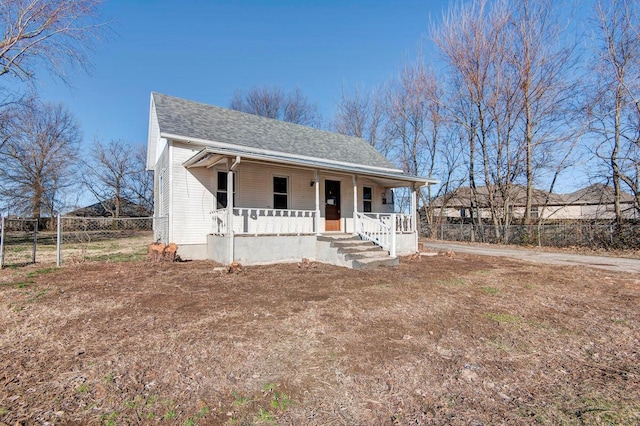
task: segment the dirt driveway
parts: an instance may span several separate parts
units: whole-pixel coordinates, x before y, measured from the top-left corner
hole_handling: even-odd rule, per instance
[[[39,266],[0,270],[0,425],[45,424],[140,424],[319,425],[640,424],[640,281],[636,275],[579,267],[562,267],[460,253],[452,255],[402,259],[399,267],[360,271],[313,263],[251,267],[230,275],[209,262],[158,264],[143,262],[109,263],[88,262],[58,269]]]
[[[425,240],[424,245],[425,249],[431,249],[437,251],[450,251],[462,253],[467,253],[485,256],[496,256],[512,258],[530,262],[557,265],[589,267],[619,272],[636,273],[640,273],[640,260],[627,258],[565,253],[521,248],[506,248],[502,246],[497,246],[485,244],[459,244],[448,242]]]

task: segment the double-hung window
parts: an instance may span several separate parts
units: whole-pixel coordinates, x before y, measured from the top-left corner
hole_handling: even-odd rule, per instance
[[[288,209],[288,177],[274,176],[273,179],[273,205],[274,209]]]
[[[363,187],[363,212],[372,212],[372,197],[373,191],[371,187],[365,187],[367,186]]]
[[[219,209],[226,208],[228,200],[228,176],[227,172],[223,171],[217,171],[217,189],[216,193],[217,207]],[[236,184],[235,172],[234,175],[234,183],[233,187],[234,191],[233,193],[234,199],[234,206],[235,204],[235,194]]]

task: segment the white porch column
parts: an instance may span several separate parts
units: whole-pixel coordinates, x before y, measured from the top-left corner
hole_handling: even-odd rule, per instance
[[[392,257],[396,257],[396,247],[397,241],[396,226],[397,216],[394,212],[393,214],[392,212],[390,220],[391,218],[390,241],[390,256]]]
[[[319,174],[317,170],[314,172],[315,200],[315,225],[316,235],[320,235],[320,191]]]
[[[411,204],[411,222],[413,229],[415,241],[414,250],[417,254],[418,250],[418,230],[419,228],[417,222],[417,196],[416,185],[412,183]]]
[[[233,199],[233,194],[235,189],[233,184],[234,180],[234,172],[230,169],[227,174],[227,232],[229,240],[229,264],[232,264],[234,261],[234,240],[233,217],[233,210],[234,206]]]
[[[227,203],[228,225],[228,235],[230,240],[229,249],[229,262],[231,265],[234,261],[235,246],[233,223],[234,193],[235,191],[234,178],[234,172],[242,160],[240,156],[236,156],[235,160],[232,163],[231,158],[227,160],[229,164],[227,178]]]
[[[358,210],[357,208],[358,202],[357,179],[357,175],[353,175],[353,228],[354,226],[353,233],[354,235],[358,233],[358,223],[357,214]]]

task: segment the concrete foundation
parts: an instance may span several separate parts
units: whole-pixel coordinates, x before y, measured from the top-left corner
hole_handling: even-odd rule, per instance
[[[208,244],[183,244],[178,246],[177,253],[180,258],[186,260],[205,260],[210,258],[208,252]]]
[[[332,247],[330,242],[320,240],[314,235],[262,235],[258,236],[246,235],[236,235],[233,239],[233,260],[245,265],[253,265],[297,261],[305,258],[316,261],[347,267],[351,267],[351,262],[346,260]],[[230,254],[231,236],[207,235],[206,258],[224,264],[230,264]],[[398,256],[409,255],[415,253],[415,234],[397,234],[396,239],[396,252]]]

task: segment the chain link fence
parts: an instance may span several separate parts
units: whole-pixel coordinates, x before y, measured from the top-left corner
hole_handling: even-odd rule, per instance
[[[131,261],[145,258],[148,244],[155,242],[168,242],[168,217],[118,218],[72,217],[60,217],[55,218],[33,219],[2,218],[2,231],[0,235],[0,267],[23,265],[36,262],[61,264],[87,261]]]
[[[35,219],[23,219],[2,217],[1,223],[0,244],[0,267],[23,265],[36,262],[36,252],[38,233],[38,221]]]
[[[156,241],[166,242],[168,220],[163,217],[123,218],[64,217],[59,217],[57,227],[57,239],[58,243],[57,256],[57,264],[74,263],[85,261],[133,261],[145,259],[147,251],[147,245]]]
[[[583,247],[613,249],[640,249],[640,224],[632,223],[623,223],[619,228],[616,224],[604,223],[568,223],[525,225],[495,226],[486,224],[456,223],[458,224],[444,223],[430,226],[423,226],[423,236],[449,241],[476,242],[557,247]]]

